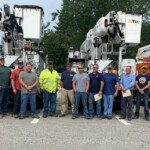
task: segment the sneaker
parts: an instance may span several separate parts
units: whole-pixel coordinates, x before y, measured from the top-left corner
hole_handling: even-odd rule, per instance
[[[113,118],[110,116],[109,115],[108,120],[111,120]]]
[[[102,119],[106,119],[108,117],[104,115],[103,114]]]
[[[14,118],[19,118],[20,115],[18,114],[13,115]]]
[[[88,115],[83,118],[87,119],[90,119],[90,117]]]
[[[126,119],[126,117],[122,116],[120,116],[119,119]]]
[[[132,119],[139,119],[139,117],[135,115],[135,116],[132,117]]]
[[[128,121],[131,121],[132,119],[132,117],[128,117]]]
[[[73,119],[79,118],[78,117],[73,115],[72,118]]]
[[[145,120],[148,121],[149,121],[149,117],[145,117]]]
[[[65,114],[60,114],[59,117],[65,117]]]
[[[37,115],[33,116],[31,117],[37,119],[41,118]]]
[[[5,117],[12,117],[12,114],[8,113],[4,114]]]
[[[56,114],[51,115],[53,114],[48,115],[51,117],[58,117],[58,115]]]
[[[0,119],[4,118],[3,117],[3,115],[0,115]]]
[[[19,119],[21,120],[25,118],[24,116],[20,116]]]
[[[47,114],[43,114],[43,118],[47,118],[49,116]]]

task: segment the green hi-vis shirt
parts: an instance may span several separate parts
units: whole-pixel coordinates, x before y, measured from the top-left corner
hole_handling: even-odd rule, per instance
[[[0,66],[0,86],[2,86],[2,88],[9,88],[10,84],[10,78],[11,72],[10,68],[9,68],[5,66]]]

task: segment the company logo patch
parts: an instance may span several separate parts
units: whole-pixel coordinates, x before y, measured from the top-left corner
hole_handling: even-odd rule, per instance
[[[128,19],[128,23],[140,23],[140,21],[138,20],[132,19]]]

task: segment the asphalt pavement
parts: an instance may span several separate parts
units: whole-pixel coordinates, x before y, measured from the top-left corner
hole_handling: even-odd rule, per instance
[[[33,119],[29,117],[23,120],[15,119],[12,117],[5,117],[0,120],[0,150],[142,150],[150,150],[150,121],[145,121],[143,113],[143,107],[141,107],[141,115],[139,119],[133,120],[129,122],[128,120],[119,120],[120,110],[113,110],[113,116],[112,120],[104,119],[100,120],[96,117],[91,120],[86,120],[82,115],[78,118],[74,120],[72,118],[71,111],[68,111],[67,116],[62,118],[58,117],[54,117],[42,118],[42,109],[38,109],[38,113],[41,119]],[[57,103],[58,107],[57,108],[57,113],[61,112],[60,111],[60,102],[58,99]],[[27,114],[30,114],[30,110],[28,110]]]

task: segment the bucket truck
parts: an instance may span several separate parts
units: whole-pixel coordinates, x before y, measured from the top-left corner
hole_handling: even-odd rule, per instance
[[[123,56],[126,52],[126,48],[129,47],[133,47],[140,43],[141,37],[142,13],[130,12],[124,12],[120,11],[116,12],[114,11],[110,11],[105,17],[101,17],[96,24],[87,34],[87,36],[85,40],[82,44],[79,52],[74,52],[72,48],[69,51],[69,53],[68,62],[72,63],[73,68],[77,73],[77,68],[78,64],[82,64],[85,66],[85,70],[89,73],[93,72],[92,71],[92,65],[95,63],[99,65],[99,72],[105,72],[107,68],[108,65],[112,65],[115,69],[118,69],[118,75],[120,78],[124,72],[125,74],[125,66],[131,66],[132,70],[132,73],[135,73],[135,60],[131,59],[126,59],[122,60],[122,54]],[[114,62],[108,58],[108,55],[119,55],[119,57],[118,62]],[[114,49],[114,45],[120,45],[119,51],[118,51]],[[103,38],[107,39],[107,42],[104,42]]]

